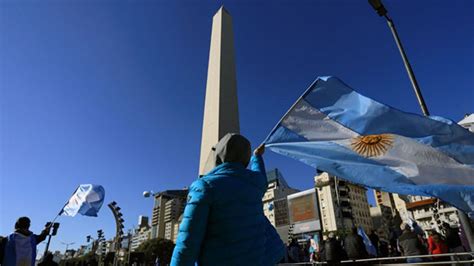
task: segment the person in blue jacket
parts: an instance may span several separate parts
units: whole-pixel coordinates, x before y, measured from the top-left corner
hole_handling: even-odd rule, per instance
[[[257,147],[252,158],[250,142],[244,137],[238,134],[228,133],[212,149],[207,166],[215,166],[210,172],[193,182],[189,189],[188,197],[171,262],[172,266],[202,265],[206,266],[211,265],[275,265],[284,257],[285,247],[275,229],[264,215],[263,211],[262,198],[267,188],[267,179],[263,160],[264,146]],[[247,169],[249,162],[251,166]]]

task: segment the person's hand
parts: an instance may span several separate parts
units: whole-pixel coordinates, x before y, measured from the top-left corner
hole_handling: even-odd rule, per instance
[[[265,150],[265,148],[264,144],[262,144],[254,150],[254,155],[257,156],[262,156],[264,154]]]

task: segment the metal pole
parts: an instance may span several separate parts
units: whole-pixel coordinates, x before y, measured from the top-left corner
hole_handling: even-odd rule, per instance
[[[422,111],[424,115],[428,116],[430,115],[427,107],[416,79],[413,71],[407,57],[393,22],[386,14],[385,17],[390,28],[396,43],[401,55],[406,69],[414,90],[420,106]]]
[[[462,227],[464,233],[468,242],[470,249],[471,252],[474,252],[474,231],[471,225],[471,222],[467,215],[463,212],[459,210],[457,212],[459,217],[460,223]]]
[[[402,45],[394,24],[392,20],[386,15],[384,15],[390,28],[394,38],[403,60],[406,69],[413,87],[421,109],[425,116],[430,116],[429,112],[416,79],[413,71],[407,57]],[[459,219],[460,217],[460,222],[465,230],[466,235],[471,251],[474,251],[474,231],[471,225],[470,220],[464,212],[458,210]]]
[[[51,237],[52,237],[50,233],[48,236],[48,240],[46,246],[43,256],[46,256],[47,253],[49,248]]]

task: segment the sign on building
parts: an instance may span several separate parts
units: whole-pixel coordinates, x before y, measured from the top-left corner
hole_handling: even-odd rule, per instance
[[[292,194],[287,197],[288,201],[289,217],[289,222],[294,225],[293,230],[293,234],[297,234],[317,231],[321,230],[320,218],[318,214],[318,205],[315,188],[309,190],[303,191],[298,193]]]

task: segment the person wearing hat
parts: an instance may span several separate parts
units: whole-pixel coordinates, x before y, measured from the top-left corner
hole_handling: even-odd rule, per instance
[[[211,265],[275,265],[284,257],[285,247],[275,229],[264,215],[263,210],[262,198],[267,189],[267,179],[263,160],[264,146],[259,146],[254,152],[252,158],[250,142],[240,134],[227,134],[211,149],[206,165],[207,173],[192,183],[189,189],[188,197],[171,262],[172,266]],[[246,168],[250,162],[250,169]]]
[[[2,266],[31,266],[35,265],[36,253],[36,246],[45,239],[49,233],[50,227],[46,227],[39,236],[32,233],[29,229],[31,221],[28,217],[20,217],[15,224],[15,232],[9,235],[7,238]]]
[[[416,233],[412,232],[410,226],[406,223],[402,223],[400,227],[403,231],[399,239],[399,246],[403,256],[412,256],[423,255],[423,247]],[[407,261],[409,263],[414,263],[421,262],[424,260],[421,258],[408,258]]]

